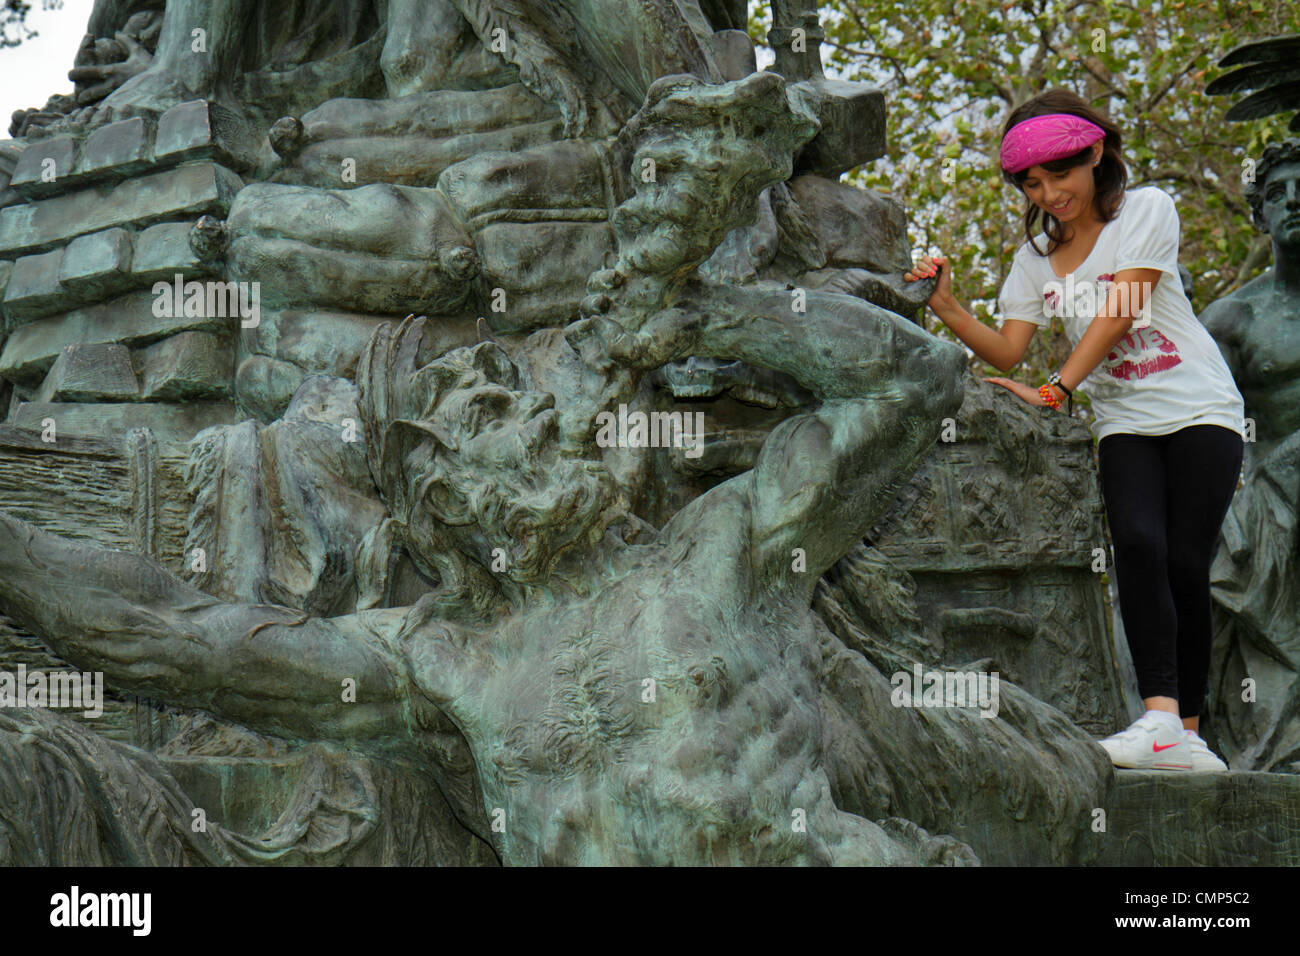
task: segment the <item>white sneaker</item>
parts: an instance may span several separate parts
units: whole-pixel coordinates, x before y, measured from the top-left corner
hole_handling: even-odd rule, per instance
[[[1134,769],[1151,769],[1189,771],[1193,769],[1190,741],[1181,727],[1175,729],[1164,720],[1144,714],[1125,730],[1099,741],[1100,745],[1107,751],[1116,767]]]
[[[1211,751],[1206,742],[1201,738],[1197,732],[1188,729],[1184,731],[1188,742],[1191,759],[1191,769],[1195,772],[1226,772],[1229,768],[1220,758]]]

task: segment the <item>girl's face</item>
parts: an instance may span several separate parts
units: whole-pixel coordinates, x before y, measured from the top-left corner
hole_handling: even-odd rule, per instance
[[[1022,184],[1024,193],[1028,199],[1061,222],[1078,221],[1085,222],[1089,219],[1082,214],[1091,209],[1095,191],[1092,161],[1062,172],[1050,172],[1040,165],[1030,167]],[[1093,159],[1099,159],[1102,151],[1102,145],[1099,141],[1094,148]]]

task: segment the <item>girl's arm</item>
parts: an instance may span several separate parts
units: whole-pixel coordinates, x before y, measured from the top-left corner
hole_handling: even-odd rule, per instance
[[[1130,212],[1121,228],[1116,251],[1116,270],[1106,301],[1094,318],[1059,372],[1061,383],[1072,390],[1093,371],[1128,333],[1136,316],[1144,309],[1162,274],[1167,273],[1178,282],[1177,262],[1180,231],[1179,219],[1174,200],[1157,187],[1135,190],[1131,197],[1139,206]]]
[[[1104,305],[1097,313],[1059,373],[1062,384],[1072,390],[1090,374],[1128,332],[1136,316],[1144,307],[1162,274],[1161,270],[1150,268],[1130,268],[1117,272]]]
[[[950,268],[939,268],[950,264],[944,256],[924,256],[904,277],[908,281],[939,273],[939,280],[933,293],[927,303],[949,329],[983,360],[1003,372],[1008,371],[1017,365],[1023,356],[1038,326],[1031,322],[1011,319],[1004,322],[1001,330],[992,329],[965,310],[952,292]]]

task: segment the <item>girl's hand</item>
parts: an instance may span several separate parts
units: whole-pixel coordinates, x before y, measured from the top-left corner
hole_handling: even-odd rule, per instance
[[[941,256],[924,256],[903,276],[907,282],[938,275],[938,281],[933,292],[927,301],[927,305],[936,311],[941,307],[951,302],[952,298],[951,268],[948,258]]]
[[[1003,377],[987,377],[982,380],[1003,386],[1029,404],[1040,407],[1047,406],[1047,402],[1042,397],[1039,390],[1028,385]]]

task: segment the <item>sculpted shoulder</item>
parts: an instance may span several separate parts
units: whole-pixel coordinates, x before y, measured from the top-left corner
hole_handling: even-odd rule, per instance
[[[1217,340],[1228,342],[1238,341],[1249,323],[1254,317],[1254,302],[1264,290],[1259,281],[1262,276],[1223,297],[1210,303],[1200,314],[1200,321]]]
[[[743,565],[742,556],[747,556],[753,543],[753,470],[731,478],[714,487],[683,508],[664,526],[658,538],[659,559],[667,569],[688,565],[716,580],[719,574],[730,578],[737,567]]]

